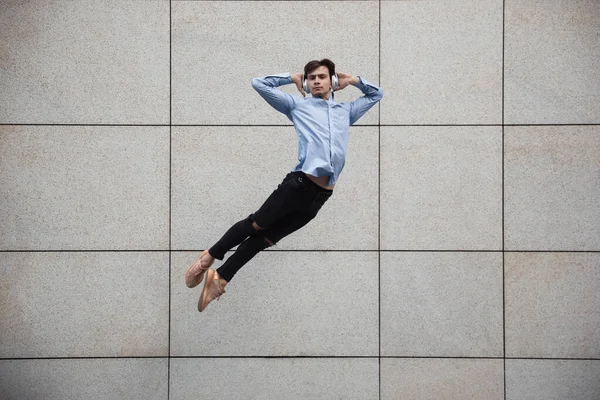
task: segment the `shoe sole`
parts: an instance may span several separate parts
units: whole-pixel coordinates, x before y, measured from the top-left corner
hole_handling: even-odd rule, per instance
[[[202,272],[200,275],[200,279],[195,283],[194,284],[192,280],[192,285],[188,284],[188,280],[187,277],[191,269],[196,263],[196,261],[194,261],[188,268],[185,275],[186,277],[185,282],[186,280],[186,286],[190,288],[191,288],[195,287],[201,283],[204,277],[206,271]],[[207,249],[202,252],[202,253],[197,260],[201,259],[204,255],[208,253],[208,249]]]
[[[205,304],[205,301],[208,294],[208,290],[207,289],[209,284],[212,280],[214,278],[215,270],[211,269],[209,269],[206,274],[206,277],[203,290],[199,299],[198,306],[198,311],[201,312],[206,308],[207,304]]]

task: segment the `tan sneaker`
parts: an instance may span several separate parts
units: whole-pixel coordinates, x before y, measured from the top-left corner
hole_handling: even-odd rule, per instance
[[[185,275],[185,279],[186,285],[190,288],[197,286],[203,280],[204,274],[210,267],[214,262],[214,260],[207,266],[203,268],[201,263],[202,257],[208,253],[208,248],[202,252],[202,253],[187,270]]]
[[[205,309],[210,302],[216,298],[218,300],[221,295],[225,293],[224,285],[221,285],[220,281],[220,277],[218,273],[213,269],[209,269],[207,273],[207,277],[204,286],[204,288],[198,302],[198,309],[201,313]]]

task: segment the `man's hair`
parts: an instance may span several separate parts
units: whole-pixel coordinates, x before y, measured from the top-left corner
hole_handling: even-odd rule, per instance
[[[309,73],[310,73],[320,66],[324,66],[328,68],[330,79],[335,73],[335,65],[331,60],[324,58],[326,59],[318,60],[314,60],[307,63],[304,68],[304,75],[308,78]]]

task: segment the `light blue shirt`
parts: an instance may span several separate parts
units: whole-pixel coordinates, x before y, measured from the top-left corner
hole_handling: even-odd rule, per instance
[[[365,95],[349,103],[335,103],[333,91],[328,101],[317,97],[304,97],[288,94],[275,88],[279,86],[292,83],[290,72],[252,79],[252,85],[263,98],[274,108],[284,114],[293,122],[298,138],[298,165],[291,171],[301,171],[314,176],[330,176],[329,185],[335,184],[344,166],[349,138],[349,128],[383,97],[383,90],[375,85],[360,77],[356,86]]]

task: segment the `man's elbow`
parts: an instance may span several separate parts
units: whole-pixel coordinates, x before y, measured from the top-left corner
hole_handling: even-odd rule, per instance
[[[375,91],[373,91],[366,96],[369,100],[372,103],[376,103],[380,101],[383,97],[383,89],[379,88]]]
[[[259,78],[253,78],[252,81],[252,87],[255,89],[257,89],[262,86]]]

